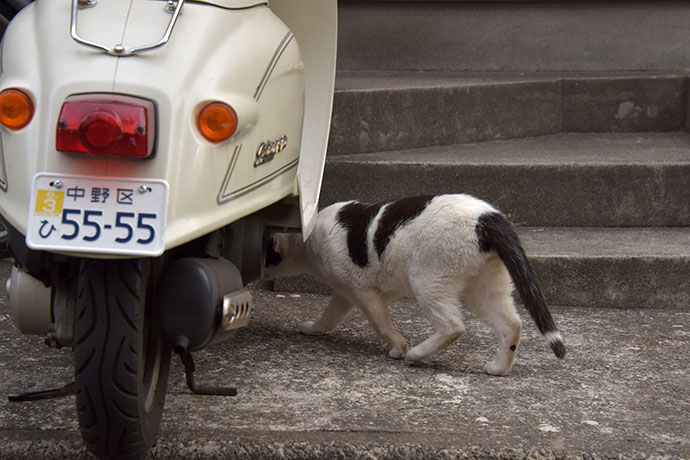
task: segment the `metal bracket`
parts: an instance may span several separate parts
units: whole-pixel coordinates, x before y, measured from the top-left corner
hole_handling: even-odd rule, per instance
[[[232,396],[237,396],[237,390],[234,388],[212,387],[197,387],[194,379],[195,366],[194,361],[191,355],[187,350],[183,351],[175,347],[175,351],[179,354],[182,362],[185,368],[186,382],[189,389],[194,393],[200,395]]]
[[[175,7],[176,9],[177,0],[168,0],[166,5],[164,9],[165,12],[170,13],[174,13]]]
[[[97,2],[97,0],[79,0],[79,8],[82,9],[96,6]]]
[[[73,40],[80,44],[106,53],[110,55],[121,57],[131,56],[143,52],[152,50],[163,46],[168,43],[174,27],[181,12],[185,0],[177,0],[176,5],[172,11],[172,16],[162,38],[158,41],[150,44],[128,48],[121,44],[117,44],[111,47],[82,38],[77,32],[78,18],[78,11],[80,8],[95,6],[96,0],[72,0],[72,4],[70,30],[70,34]],[[171,8],[169,1],[164,10],[167,11]]]
[[[12,393],[8,394],[8,400],[11,402],[28,402],[70,396],[77,394],[77,386],[76,382],[72,382],[62,387],[54,389],[33,392],[23,393]]]

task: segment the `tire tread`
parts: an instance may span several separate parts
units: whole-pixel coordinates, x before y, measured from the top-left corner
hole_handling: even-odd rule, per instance
[[[141,331],[145,331],[142,318],[146,300],[147,272],[143,267],[148,262],[134,260],[90,260],[82,263],[77,291],[77,317],[75,335],[75,378],[78,385],[77,398],[77,412],[82,436],[89,450],[100,458],[125,459],[135,459],[141,457],[155,440],[162,412],[169,359],[167,354],[158,393],[162,392],[150,414],[143,409],[140,366]]]

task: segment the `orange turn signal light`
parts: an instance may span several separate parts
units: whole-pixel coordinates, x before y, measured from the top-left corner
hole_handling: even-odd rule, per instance
[[[11,88],[0,91],[0,123],[11,130],[19,130],[28,124],[31,120],[34,114],[34,107],[31,97],[24,92],[18,89]]]
[[[197,116],[197,127],[202,136],[210,142],[215,143],[220,143],[230,138],[236,132],[238,125],[238,118],[236,113],[233,108],[226,104],[221,102],[211,102],[202,107]]]

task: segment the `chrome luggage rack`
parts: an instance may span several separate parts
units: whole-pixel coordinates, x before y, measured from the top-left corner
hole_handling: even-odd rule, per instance
[[[159,41],[149,44],[128,48],[121,44],[117,44],[111,47],[87,40],[81,37],[77,32],[78,16],[78,10],[81,9],[96,6],[98,0],[72,0],[70,32],[71,36],[77,43],[106,53],[110,55],[121,57],[132,56],[142,52],[150,51],[163,46],[169,41],[173,29],[181,12],[185,0],[169,0],[164,9],[166,12],[173,13],[165,32]]]

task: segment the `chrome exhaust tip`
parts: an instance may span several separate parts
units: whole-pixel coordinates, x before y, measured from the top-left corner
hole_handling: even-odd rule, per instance
[[[224,296],[223,301],[222,322],[221,327],[226,331],[246,326],[249,322],[253,308],[251,293],[247,290],[243,289]]]

